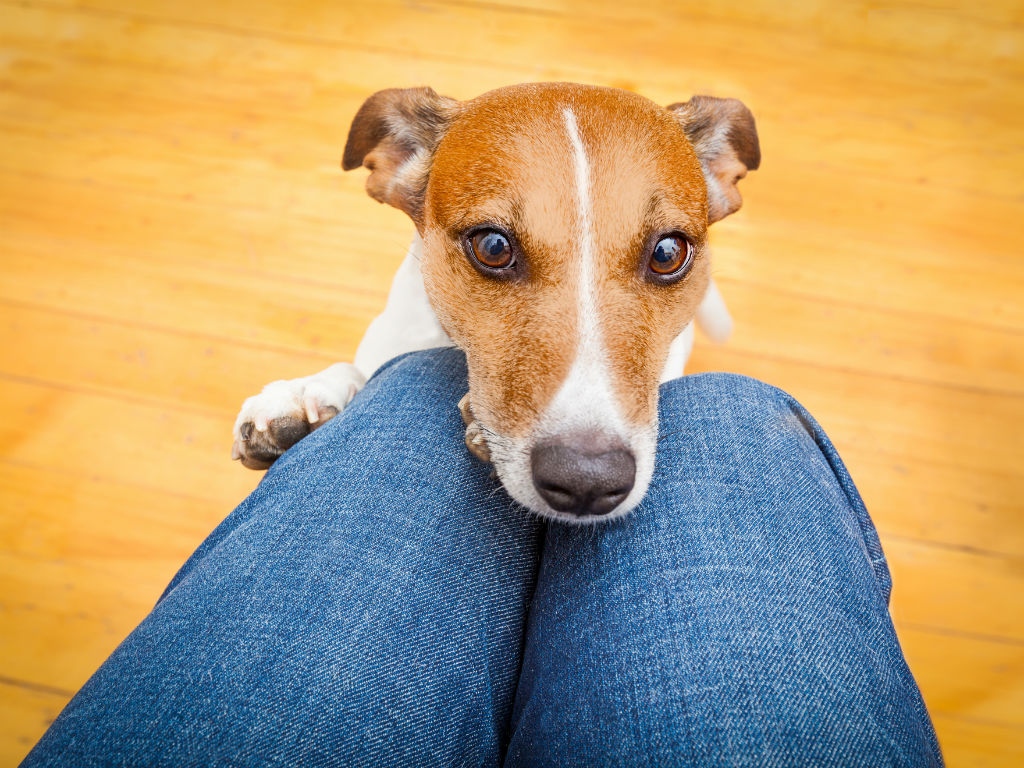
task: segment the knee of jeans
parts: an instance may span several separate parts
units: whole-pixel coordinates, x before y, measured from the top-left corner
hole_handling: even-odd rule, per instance
[[[848,475],[828,437],[807,411],[790,395],[776,387],[746,376],[724,373],[705,373],[685,377],[663,385],[660,405],[659,452],[663,450],[671,457],[692,461],[702,458],[716,466],[732,464],[736,472],[756,472],[771,468],[780,472],[783,465],[834,475],[847,495],[856,494]]]
[[[685,376],[662,385],[659,406],[660,433],[676,434],[681,427],[685,431],[699,430],[712,424],[716,433],[726,432],[745,435],[760,434],[766,437],[776,438],[783,434],[793,434],[816,441],[820,430],[800,404],[785,391],[759,380],[738,374],[713,372]]]
[[[344,434],[364,428],[377,428],[383,430],[385,425],[401,420],[403,429],[421,429],[430,432],[442,422],[458,430],[463,429],[457,403],[468,387],[465,357],[461,351],[449,347],[410,352],[391,359],[379,368],[338,417],[332,419],[300,441],[275,462],[269,474],[279,474],[296,461],[304,461],[324,450],[334,451]],[[461,440],[454,440],[453,445],[461,446]]]
[[[781,471],[784,464],[813,474],[845,497],[845,506],[856,522],[879,583],[887,599],[891,588],[891,579],[876,529],[848,470],[824,430],[797,400],[783,390],[753,378],[730,373],[702,373],[667,382],[661,389],[659,455],[663,449],[670,454],[668,462],[694,460],[702,454],[716,465],[733,463],[735,471],[754,472]],[[687,442],[695,443],[700,447],[686,446]]]
[[[662,405],[667,407],[670,417],[677,411],[696,399],[705,399],[709,401],[728,401],[731,412],[740,416],[753,413],[759,414],[782,407],[787,408],[795,401],[793,397],[779,388],[754,378],[739,374],[720,372],[710,372],[689,375],[664,383],[661,388]]]
[[[410,371],[420,369],[439,372],[446,371],[449,376],[461,375],[464,379],[466,369],[465,354],[460,350],[454,347],[436,347],[428,349],[409,352],[401,354],[385,362],[370,377],[370,382],[395,369]]]

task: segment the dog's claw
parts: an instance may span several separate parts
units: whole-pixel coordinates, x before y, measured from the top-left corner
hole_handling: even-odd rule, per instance
[[[458,406],[464,423],[467,427],[474,421],[474,419],[469,403],[469,392],[459,400]]]
[[[490,453],[485,438],[479,425],[475,421],[466,428],[465,443],[470,452],[482,461],[486,462],[490,462]]]
[[[481,461],[490,462],[490,453],[483,430],[474,417],[469,402],[469,395],[468,393],[459,401],[458,406],[464,422],[466,426],[465,443],[469,451]]]

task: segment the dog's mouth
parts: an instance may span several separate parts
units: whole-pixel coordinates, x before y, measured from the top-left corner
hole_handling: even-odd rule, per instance
[[[627,439],[606,431],[590,429],[533,438],[515,438],[502,435],[488,428],[473,417],[467,395],[459,404],[466,427],[466,446],[480,460],[493,464],[497,476],[514,500],[541,517],[577,525],[590,525],[626,515],[637,506],[646,492],[653,470],[656,426],[652,426]]]

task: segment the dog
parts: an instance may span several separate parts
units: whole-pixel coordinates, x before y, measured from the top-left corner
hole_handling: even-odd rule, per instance
[[[643,499],[655,467],[658,383],[681,376],[694,341],[693,320],[714,340],[725,340],[732,321],[711,279],[707,227],[741,207],[738,182],[761,162],[754,116],[739,100],[700,96],[664,107],[624,90],[566,83],[535,83],[500,88],[466,102],[440,96],[429,88],[391,89],[375,93],[357,110],[341,161],[344,170],[366,167],[368,195],[405,212],[417,228],[414,240],[394,279],[384,311],[370,325],[353,359],[306,378],[274,382],[244,403],[234,426],[233,456],[249,468],[265,469],[290,446],[341,411],[380,365],[404,352],[454,344],[467,354],[469,393],[461,403],[469,451],[490,462],[511,498],[543,517],[581,525],[626,515]]]

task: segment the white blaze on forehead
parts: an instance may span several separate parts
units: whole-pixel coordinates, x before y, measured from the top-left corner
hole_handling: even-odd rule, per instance
[[[575,183],[578,203],[579,241],[582,247],[580,257],[580,284],[581,318],[585,323],[585,330],[598,332],[594,302],[594,239],[590,190],[591,185],[589,160],[580,136],[575,115],[571,109],[565,108],[563,113],[574,156]]]
[[[563,115],[573,153],[575,189],[577,202],[577,237],[572,241],[578,250],[574,259],[578,265],[577,293],[579,334],[575,360],[566,379],[541,420],[540,431],[551,435],[589,431],[618,435],[625,443],[629,442],[620,411],[614,397],[609,374],[608,356],[603,343],[596,290],[597,272],[595,238],[591,196],[591,168],[575,115],[570,108],[564,108]]]
[[[517,501],[536,511],[572,523],[585,524],[620,516],[637,506],[646,491],[653,474],[656,442],[656,423],[640,427],[628,427],[615,397],[610,374],[609,357],[602,338],[597,286],[601,267],[598,263],[592,204],[592,171],[575,114],[565,107],[563,114],[574,163],[573,183],[577,205],[576,236],[569,240],[577,249],[573,259],[578,265],[575,283],[578,315],[578,339],[566,341],[576,345],[574,361],[566,378],[529,437],[515,438],[493,435],[487,438],[492,460],[505,487]],[[529,456],[533,448],[547,438],[566,438],[587,433],[591,436],[621,441],[633,454],[636,462],[636,476],[633,490],[608,517],[578,517],[551,509],[534,487]]]

